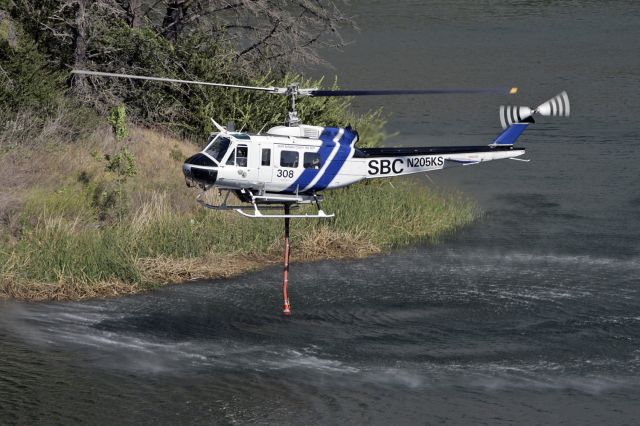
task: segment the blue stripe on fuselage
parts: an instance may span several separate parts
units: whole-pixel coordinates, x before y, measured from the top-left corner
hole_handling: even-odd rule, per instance
[[[352,146],[358,134],[349,127],[344,129],[344,133],[339,142],[340,146],[338,151],[327,168],[324,174],[310,190],[319,191],[324,189],[329,186],[332,181],[348,159]]]
[[[323,165],[327,162],[330,155],[336,144],[334,140],[339,132],[340,128],[325,127],[320,136],[320,140],[323,141],[319,151],[320,159],[320,169],[305,169],[295,182],[282,192],[289,193],[303,191],[316,177],[320,172]]]

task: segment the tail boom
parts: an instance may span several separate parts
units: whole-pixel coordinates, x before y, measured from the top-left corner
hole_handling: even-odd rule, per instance
[[[383,178],[427,172],[452,167],[471,165],[488,161],[518,157],[525,153],[525,148],[515,148],[511,145],[492,145],[488,146],[452,147],[400,148],[375,148],[361,149],[359,155],[351,159],[343,173],[362,176],[366,179]]]

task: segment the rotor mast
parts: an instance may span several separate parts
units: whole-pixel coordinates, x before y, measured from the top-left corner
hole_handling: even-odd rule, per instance
[[[296,106],[296,99],[300,94],[299,87],[298,83],[291,83],[287,88],[285,93],[290,99],[291,105],[291,109],[288,113],[286,120],[286,124],[291,127],[297,126],[301,123],[297,113]]]

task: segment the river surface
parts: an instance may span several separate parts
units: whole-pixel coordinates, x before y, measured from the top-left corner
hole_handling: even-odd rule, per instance
[[[509,99],[498,95],[360,99],[357,108],[366,109],[384,105],[389,117],[390,145],[486,144],[499,132],[498,106],[504,102],[533,106],[566,89],[573,104],[569,119],[541,119],[520,137],[531,163],[504,161],[431,173],[424,186],[441,191],[461,191],[476,200],[486,214],[479,222],[438,245],[415,247],[363,260],[292,265],[291,275],[292,319],[279,316],[281,268],[276,267],[229,280],[178,285],[134,297],[82,303],[0,304],[0,423],[91,424],[440,424],[637,424],[640,417],[640,107],[640,3],[629,1],[352,1],[349,12],[355,16],[361,31],[346,36],[355,41],[342,52],[324,52],[333,68],[314,71],[338,74],[343,88],[428,87],[519,85],[521,93]]]

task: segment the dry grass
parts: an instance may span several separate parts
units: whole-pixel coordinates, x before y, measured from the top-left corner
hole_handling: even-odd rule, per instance
[[[119,150],[121,145],[116,142],[109,127],[104,126],[97,129],[83,141],[82,145],[57,143],[24,146],[20,145],[8,150],[0,151],[0,219],[5,224],[11,221],[11,216],[20,210],[29,195],[29,191],[35,188],[45,192],[52,192],[65,183],[77,178],[79,173],[83,172],[95,178],[105,176],[103,154],[111,155]],[[143,204],[148,198],[151,189],[162,188],[171,195],[171,207],[183,209],[184,205],[193,206],[192,194],[184,189],[184,181],[181,171],[181,162],[172,157],[172,152],[181,152],[186,157],[194,153],[198,148],[191,143],[148,129],[133,127],[126,142],[135,156],[139,175],[145,177],[136,181],[135,194],[133,201],[135,209]]]
[[[139,282],[128,283],[118,279],[95,280],[83,270],[78,275],[56,261],[47,268],[54,272],[55,279],[47,281],[26,278],[20,273],[33,267],[34,256],[49,256],[41,252],[12,253],[0,266],[0,298],[11,298],[25,300],[78,300],[135,294],[163,284],[184,282],[201,279],[215,279],[226,278],[282,262],[283,241],[280,236],[282,221],[273,224],[279,235],[264,251],[250,250],[251,246],[229,253],[223,249],[209,251],[202,256],[190,257],[178,257],[159,254],[152,257],[136,257],[132,249],[133,262],[141,277]],[[364,232],[339,231],[326,224],[313,229],[298,229],[292,240],[292,261],[310,261],[328,259],[358,258],[381,252],[382,248],[372,242],[371,237]],[[145,244],[157,223],[180,221],[182,216],[172,209],[166,192],[151,191],[129,221],[126,236],[128,242],[135,245],[138,240]],[[51,216],[43,213],[34,226],[35,231],[45,232],[43,244],[60,240],[64,246],[86,234],[85,225],[78,217]],[[235,216],[226,217],[233,228],[242,220]],[[244,224],[260,226],[258,222],[244,220]]]
[[[181,212],[192,211],[196,205],[193,192],[188,190],[185,185],[181,167],[184,160],[198,151],[198,147],[188,141],[177,139],[159,131],[136,127],[130,129],[128,145],[135,157],[139,175],[145,178],[136,180],[132,189],[133,199],[133,208],[136,209],[150,201],[154,190],[164,192],[167,196],[171,209]]]
[[[142,289],[139,285],[120,281],[108,281],[87,283],[61,276],[59,282],[51,282],[29,281],[14,279],[10,276],[3,276],[0,281],[0,298],[5,299],[11,299],[31,301],[52,301],[81,300],[114,297],[139,293]]]
[[[21,209],[29,195],[29,191],[35,188],[44,191],[52,192],[71,177],[76,177],[79,170],[88,170],[94,172],[98,167],[90,152],[98,150],[112,138],[107,128],[99,128],[87,140],[86,144],[79,150],[77,146],[66,144],[44,144],[40,146],[18,146],[14,148],[0,153],[0,207],[0,221],[8,225],[15,219],[14,215]]]
[[[178,259],[163,257],[137,259],[136,264],[140,271],[146,284],[128,283],[117,280],[102,281],[90,283],[61,275],[57,282],[26,281],[5,273],[0,280],[0,299],[10,299],[34,301],[58,301],[95,299],[137,294],[162,285],[183,283],[196,280],[209,280],[230,278],[271,265],[276,265],[282,263],[282,256],[248,255],[242,253],[221,255],[217,253],[211,253],[207,256],[199,258],[184,258]],[[343,259],[357,257],[362,257],[381,252],[380,248],[372,244],[364,244],[360,241],[349,238],[345,239],[335,231],[320,237],[312,237],[305,239],[299,251],[293,250],[292,261],[310,261],[326,259]],[[310,250],[312,242],[316,241],[315,250]]]
[[[309,261],[321,259],[336,259],[361,258],[379,253],[383,250],[379,245],[375,244],[367,234],[363,231],[341,231],[334,229],[327,225],[323,225],[313,232],[304,234],[299,241],[292,241],[292,260],[297,261]]]
[[[143,275],[145,281],[157,285],[190,281],[204,279],[213,279],[228,278],[234,276],[272,264],[277,263],[280,259],[271,258],[263,255],[250,256],[241,253],[231,254],[210,253],[206,256],[199,258],[185,258],[177,259],[165,257],[141,258],[136,262]]]
[[[246,253],[240,252],[223,254],[211,252],[204,256],[196,258],[172,258],[164,256],[137,259],[136,264],[142,273],[145,282],[152,283],[156,285],[182,282],[205,279],[217,279],[233,277],[249,271],[256,270],[271,265],[282,263],[283,241],[278,241],[269,248],[266,255],[262,253]],[[314,261],[328,259],[337,259],[360,258],[379,253],[383,250],[370,241],[362,234],[357,235],[347,232],[340,232],[332,229],[328,226],[323,226],[320,230],[306,235],[299,241],[292,244],[291,261]]]

